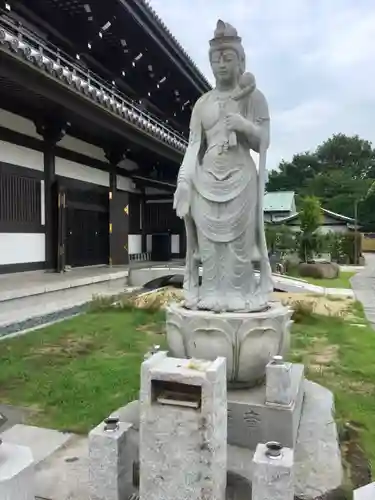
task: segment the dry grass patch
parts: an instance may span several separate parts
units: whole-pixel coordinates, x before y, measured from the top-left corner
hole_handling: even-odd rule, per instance
[[[72,334],[61,339],[59,343],[48,343],[34,348],[30,350],[29,358],[38,357],[49,355],[59,357],[63,357],[72,358],[89,354],[95,345],[93,339],[86,336],[80,337],[76,337]]]
[[[137,331],[147,335],[164,335],[165,333],[165,326],[159,323],[147,323],[145,325],[141,325],[135,329]]]
[[[352,298],[318,295],[313,295],[310,293],[291,293],[275,292],[273,295],[276,299],[281,301],[284,305],[288,305],[295,309],[299,309],[302,307],[309,309],[311,314],[316,314],[324,316],[348,318],[354,319],[353,310],[354,301]]]
[[[169,303],[174,302],[181,302],[183,299],[183,290],[178,289],[171,287],[167,287],[167,288],[146,293],[139,296],[134,299],[133,304],[137,307],[144,309],[153,308],[157,308],[162,309],[166,307]]]

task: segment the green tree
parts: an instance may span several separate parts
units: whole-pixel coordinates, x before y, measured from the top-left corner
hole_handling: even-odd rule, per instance
[[[316,197],[308,196],[303,199],[301,209],[299,215],[301,231],[300,239],[299,254],[301,260],[308,262],[313,257],[314,253],[319,251],[320,241],[321,240],[317,230],[319,229],[322,219],[322,214],[320,202]]]
[[[267,191],[288,191],[286,190],[298,191],[304,188],[307,182],[314,178],[321,170],[322,166],[316,156],[308,152],[294,155],[291,162],[282,161],[279,166],[278,170],[271,171],[268,178]]]
[[[318,147],[315,153],[319,161],[323,165],[323,171],[335,169],[344,170],[349,174],[352,179],[365,179],[375,173],[375,152],[370,142],[361,138],[357,135],[349,137],[343,134],[334,135]]]
[[[304,197],[309,196],[317,197],[321,202],[322,206],[330,210],[350,217],[354,217],[354,204],[360,200],[366,200],[359,211],[362,223],[371,223],[372,219],[369,210],[373,205],[370,197],[366,197],[368,190],[375,178],[375,151],[371,143],[356,136],[347,136],[343,134],[336,134],[323,143],[313,152],[308,152],[294,155],[291,162],[281,162],[278,170],[270,173],[267,191],[279,191],[292,190],[296,192],[298,209],[300,208]]]

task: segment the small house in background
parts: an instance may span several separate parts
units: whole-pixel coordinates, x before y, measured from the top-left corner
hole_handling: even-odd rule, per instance
[[[322,208],[322,212],[323,216],[320,231],[324,233],[332,232],[341,233],[347,232],[349,230],[355,230],[355,219],[350,217],[344,216],[340,214],[330,211],[326,209]],[[300,232],[300,226],[299,213],[297,212],[287,217],[280,218],[272,222],[276,225],[283,225],[288,227],[296,232]]]
[[[276,222],[282,219],[288,218],[295,215],[297,213],[295,201],[295,193],[292,191],[286,191],[284,192],[266,192],[264,200],[264,218],[265,222]]]

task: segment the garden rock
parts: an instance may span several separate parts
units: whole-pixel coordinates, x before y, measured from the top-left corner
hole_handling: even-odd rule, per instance
[[[331,262],[316,262],[312,263],[301,263],[299,266],[299,273],[301,277],[309,277],[319,279],[336,279],[339,275],[340,269],[338,264]]]

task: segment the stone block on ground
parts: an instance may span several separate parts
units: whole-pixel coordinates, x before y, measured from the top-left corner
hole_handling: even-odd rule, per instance
[[[27,447],[6,443],[0,444],[0,500],[34,500],[35,493],[34,470],[33,458],[31,450]]]
[[[127,446],[128,434],[132,426],[130,423],[116,422],[113,426],[103,422],[89,433],[89,480],[90,498],[93,500],[122,500],[128,497],[132,492],[130,488],[133,463],[131,451]]]
[[[266,384],[250,389],[228,391],[228,444],[255,450],[259,442],[276,441],[280,442],[282,446],[293,448],[296,440],[301,415],[304,392],[304,365],[292,365],[290,373],[291,387],[290,395],[292,400],[290,405],[266,404]]]
[[[283,448],[276,443],[261,444],[258,445],[253,458],[252,500],[294,500],[294,478],[293,474],[294,462],[294,453],[292,449],[288,448]]]
[[[226,361],[224,357],[213,361],[204,361],[170,358],[162,351],[143,362],[141,370],[140,413],[140,500],[201,500],[225,500],[227,457]]]
[[[332,392],[318,384],[309,381],[305,383],[306,394],[295,451],[295,459],[296,467],[295,471],[296,485],[295,496],[304,500],[318,499],[326,494],[339,488],[343,481],[343,473],[340,448],[337,428],[334,417],[334,397]]]

